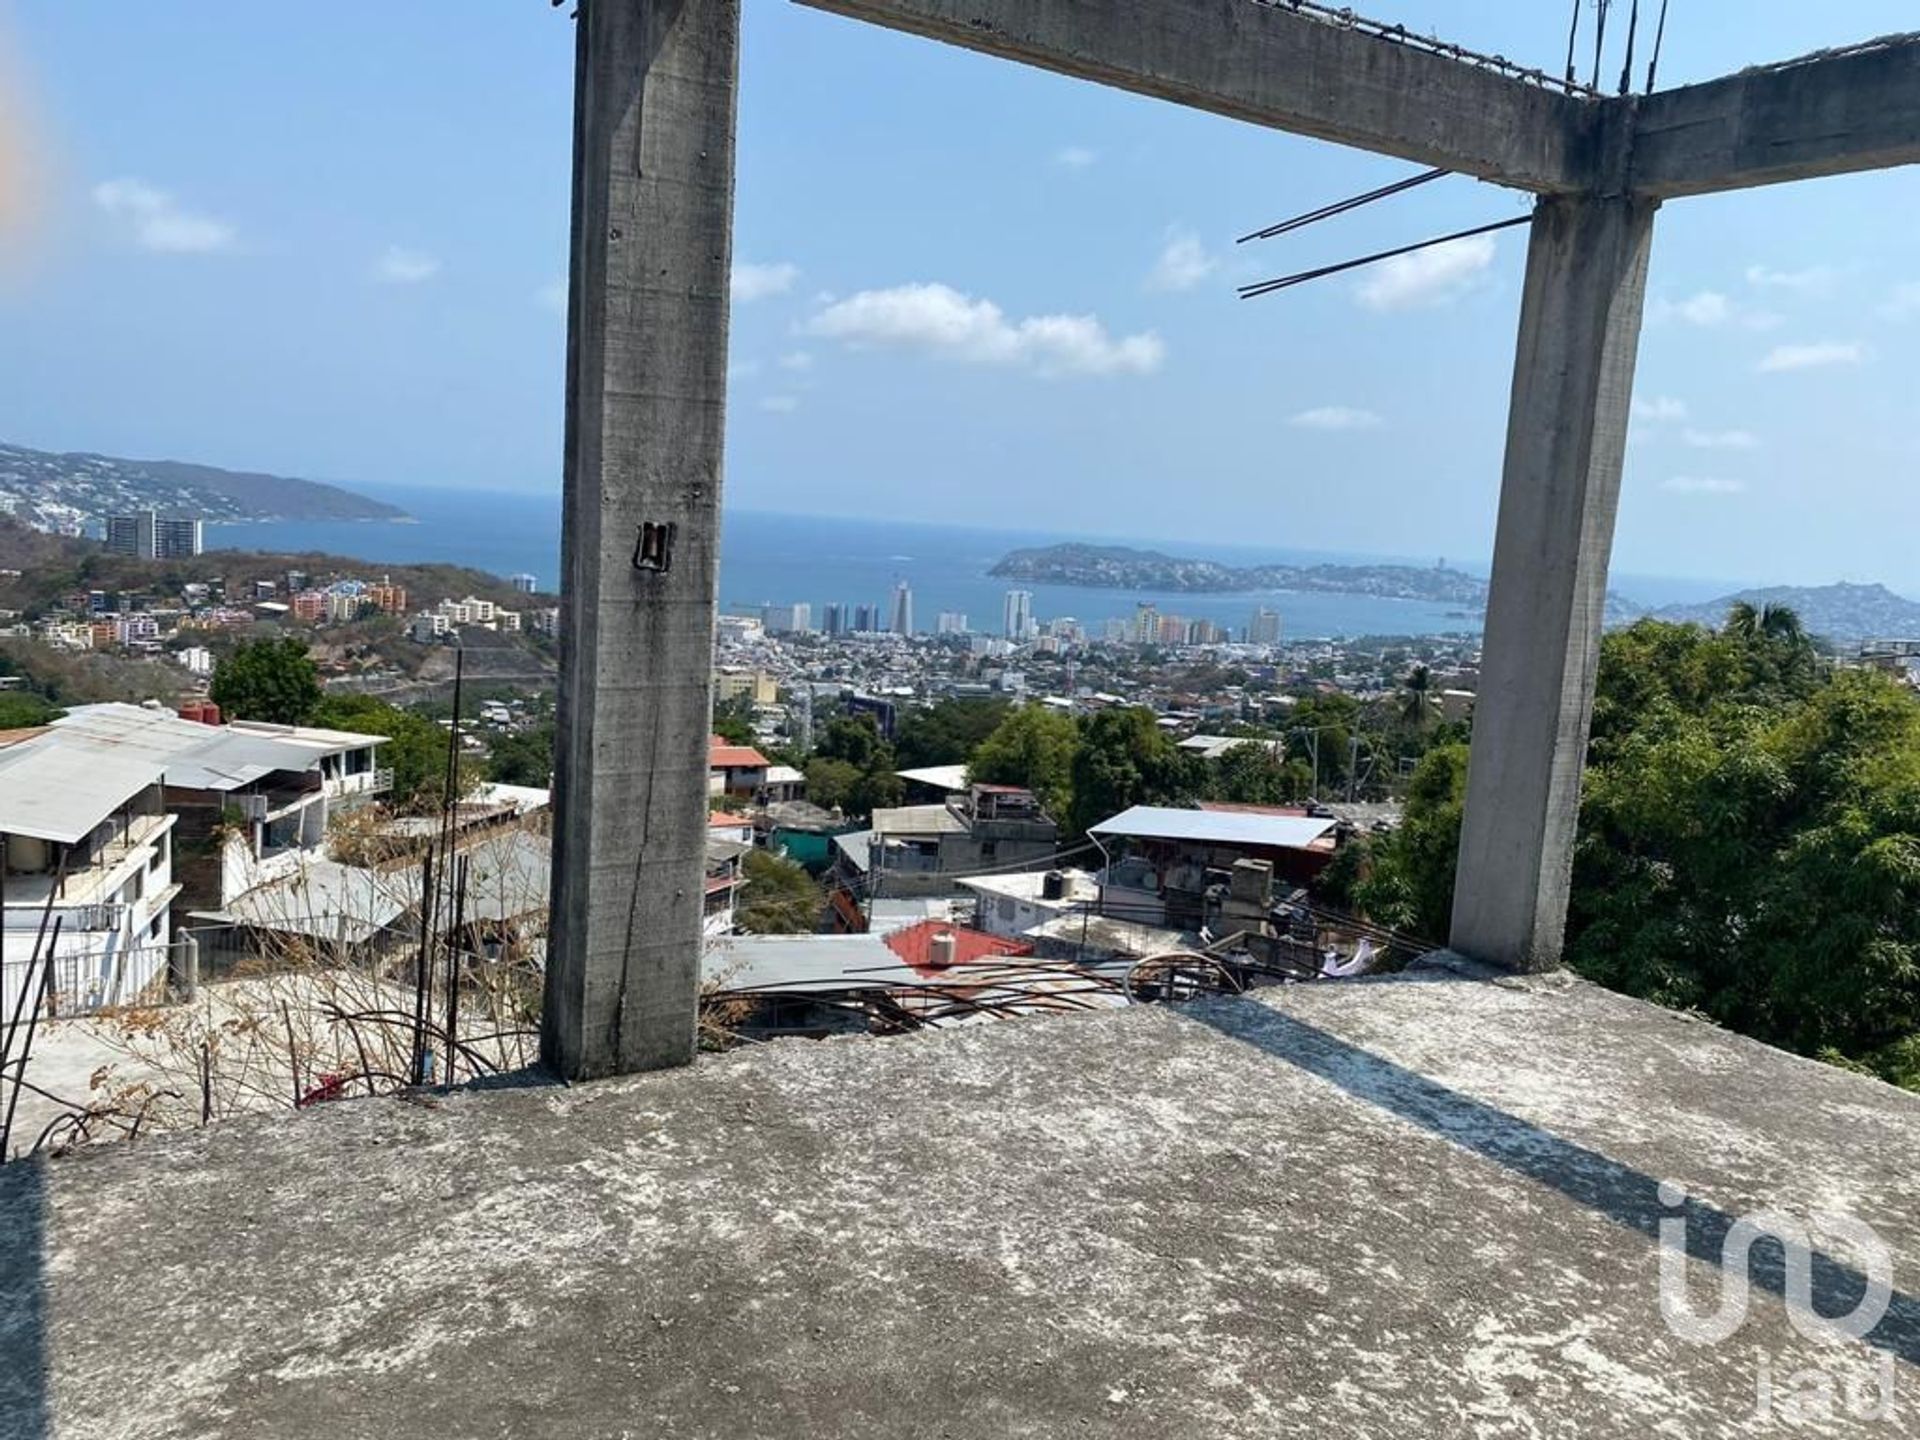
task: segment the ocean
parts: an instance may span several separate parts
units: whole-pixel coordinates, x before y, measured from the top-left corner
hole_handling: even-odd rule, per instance
[[[987,574],[1009,549],[1094,537],[1056,533],[729,510],[722,523],[721,605],[726,612],[757,613],[763,605],[808,602],[818,627],[826,603],[876,606],[887,615],[895,585],[904,578],[912,590],[916,629],[931,633],[941,612],[962,613],[976,632],[999,633],[1004,595],[1015,584]],[[407,509],[413,522],[276,522],[206,525],[206,548],[329,552],[369,563],[450,563],[507,575],[530,572],[547,591],[557,586],[560,550],[560,496],[552,494],[363,487],[362,492]],[[1258,606],[1279,610],[1287,639],[1477,633],[1480,622],[1456,606],[1351,595],[1286,592],[1198,595],[1026,584],[1037,619],[1075,618],[1098,633],[1103,620],[1130,617],[1139,603],[1153,603],[1162,613],[1209,620],[1239,633]],[[1240,565],[1382,562],[1433,565],[1438,557],[1388,557],[1276,548],[1254,548],[1144,538],[1110,541]],[[1648,604],[1713,598],[1722,582],[1648,581],[1628,594]],[[1448,562],[1485,575],[1485,564]]]

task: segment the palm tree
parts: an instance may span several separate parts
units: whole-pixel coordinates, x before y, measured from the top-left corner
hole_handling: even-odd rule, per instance
[[[1433,680],[1429,667],[1416,664],[1401,681],[1400,716],[1419,729],[1424,729],[1431,718],[1437,701],[1433,693]]]
[[[1758,632],[1768,640],[1782,643],[1796,648],[1807,640],[1803,623],[1796,610],[1788,605],[1769,603],[1760,612],[1758,618]]]
[[[1752,640],[1760,634],[1761,622],[1761,613],[1749,602],[1742,600],[1734,603],[1729,609],[1724,628],[1725,632],[1745,640]]]

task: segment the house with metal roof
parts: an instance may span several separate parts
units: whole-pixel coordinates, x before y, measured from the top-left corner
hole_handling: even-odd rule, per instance
[[[0,749],[0,1023],[12,1024],[17,1012],[69,1013],[146,1000],[165,982],[173,938],[168,911],[179,890],[173,875],[173,818],[164,807],[161,766],[150,756],[122,752],[87,735],[51,729]]]
[[[960,878],[984,872],[1004,872],[1045,868],[1058,850],[1059,828],[1030,791],[1011,786],[976,783],[942,803],[885,808],[872,812],[864,856],[848,856],[859,836],[841,836],[838,841],[840,882],[867,898],[960,895]]]
[[[1248,888],[1252,868],[1264,870],[1269,897],[1273,880],[1297,886],[1313,879],[1331,858],[1336,819],[1279,808],[1188,809],[1138,805],[1090,828],[1089,837],[1104,855],[1101,912],[1139,924],[1197,931],[1208,922],[1208,892],[1232,891],[1235,899],[1254,899]]]
[[[328,823],[336,811],[365,803],[391,788],[392,774],[377,758],[387,737],[317,728],[244,722],[209,724],[153,706],[106,704],[78,707],[52,724],[56,734],[82,739],[102,753],[155,765],[164,785],[165,807],[178,817],[180,909],[219,912],[254,887],[293,876],[310,863],[323,858]]]

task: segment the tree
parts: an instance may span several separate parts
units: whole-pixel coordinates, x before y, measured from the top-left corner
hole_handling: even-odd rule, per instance
[[[989,783],[1017,785],[1032,790],[1048,813],[1057,818],[1071,814],[1073,764],[1079,740],[1079,728],[1071,716],[1035,704],[1013,711],[974,751],[968,767],[969,779]]]
[[[1449,932],[1468,764],[1468,746],[1455,744],[1429,751],[1412,775],[1401,827],[1371,844],[1372,872],[1353,884],[1353,899],[1358,908],[1378,923],[1439,942]]]
[[[1072,825],[1077,834],[1136,804],[1184,804],[1203,789],[1200,760],[1180,750],[1160,728],[1152,711],[1140,708],[1102,710],[1085,720],[1072,768]]]
[[[895,773],[894,754],[870,715],[837,716],[828,722],[816,747],[816,757],[807,767],[810,797],[823,806],[837,806],[853,817],[866,817],[875,809],[899,804],[904,785]],[[828,768],[822,761],[849,769]]]
[[[855,788],[862,778],[862,770],[850,762],[822,756],[818,756],[808,762],[804,769],[807,785],[807,798],[822,808],[846,810]]]
[[[551,786],[554,758],[555,727],[550,720],[524,730],[498,736],[491,742],[487,764],[489,779],[504,784],[542,788]]]
[[[0,730],[29,728],[43,726],[60,717],[63,712],[38,695],[27,691],[0,692]]]
[[[417,711],[400,709],[370,695],[329,695],[313,710],[312,723],[340,730],[387,736],[389,741],[379,749],[380,762],[394,771],[392,803],[399,808],[424,811],[437,808],[443,803],[448,747],[452,740],[449,731]],[[460,794],[466,794],[481,778],[480,768],[463,755],[457,781]]]
[[[323,697],[317,671],[303,640],[290,636],[245,641],[215,665],[209,695],[227,717],[279,724],[307,724]]]
[[[811,934],[818,930],[825,905],[824,893],[801,866],[781,856],[755,849],[746,855],[743,866],[746,883],[735,917],[739,927],[745,934]]]
[[[1012,709],[1005,700],[987,699],[943,700],[930,708],[909,713],[900,724],[895,746],[897,764],[904,769],[966,763],[980,744],[1000,726]]]
[[[1412,667],[1401,681],[1399,701],[1399,716],[1417,730],[1424,730],[1432,720],[1437,702],[1434,692],[1433,677],[1428,666],[1421,664]]]
[[[1205,794],[1213,800],[1245,804],[1280,805],[1297,803],[1310,797],[1312,780],[1311,767],[1298,760],[1286,759],[1276,747],[1277,742],[1253,740],[1230,747],[1210,764]]]
[[[754,705],[749,696],[742,694],[729,699],[716,701],[713,707],[712,718],[713,733],[720,736],[730,744],[744,746],[753,746],[756,739],[753,724]]]

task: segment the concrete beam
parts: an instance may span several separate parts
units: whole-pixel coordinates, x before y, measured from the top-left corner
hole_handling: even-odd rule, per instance
[[[1585,189],[1589,137],[1601,106],[1460,61],[1256,0],[797,0],[801,4],[1271,128],[1309,135],[1539,193]]]
[[[1908,39],[1887,45],[1748,73],[1656,94],[1638,101],[1631,180],[1637,192],[1658,197],[1695,195],[1920,162],[1920,39]]]
[[[556,766],[552,916],[542,1032],[542,1059],[569,1079],[687,1063],[694,1053],[705,873],[707,752],[720,516],[740,0],[586,0],[578,20],[563,559],[564,582]]]
[[[1451,930],[1453,950],[1519,971],[1553,968],[1562,950],[1582,774],[1593,700],[1609,560],[1620,484],[1656,201],[1624,198],[1554,197],[1538,203],[1531,236]]]

